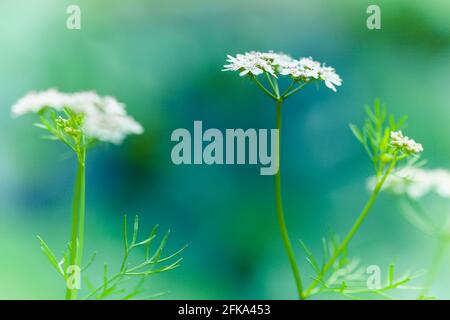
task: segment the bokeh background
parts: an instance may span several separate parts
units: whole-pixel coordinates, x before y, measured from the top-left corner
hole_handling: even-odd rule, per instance
[[[162,231],[172,229],[168,248],[173,250],[191,241],[182,267],[170,273],[153,277],[148,281],[148,294],[171,290],[163,299],[295,299],[295,290],[276,224],[272,177],[259,175],[259,166],[174,166],[170,159],[170,133],[177,128],[193,128],[193,120],[202,120],[204,127],[227,128],[274,128],[275,107],[252,83],[233,74],[220,71],[226,55],[253,50],[275,50],[298,56],[310,56],[335,67],[345,82],[338,92],[311,86],[285,103],[282,149],[282,173],[285,208],[291,239],[301,238],[319,255],[322,236],[332,231],[344,235],[368,198],[364,180],[372,173],[371,164],[348,128],[348,122],[362,123],[364,116],[363,106],[378,97],[397,115],[409,114],[408,134],[423,143],[428,166],[449,168],[450,70],[450,2],[443,0],[362,1],[286,0],[169,1],[133,0],[126,1],[2,0],[0,4],[0,213],[0,299],[58,299],[64,296],[63,284],[40,251],[36,235],[41,235],[56,252],[61,252],[69,238],[71,199],[76,162],[62,145],[40,139],[32,116],[13,120],[10,115],[10,106],[27,91],[54,88],[68,92],[93,89],[104,95],[112,95],[126,103],[130,113],[145,126],[145,135],[129,138],[122,146],[102,146],[90,152],[88,161],[86,258],[91,252],[98,251],[97,261],[90,270],[91,281],[99,283],[103,260],[116,267],[122,254],[121,215],[140,214],[143,231],[158,223]],[[401,216],[395,198],[383,194],[351,245],[352,254],[360,257],[364,264],[377,264],[385,271],[390,262],[395,261],[399,272],[427,268],[436,242],[409,225]],[[442,298],[450,298],[450,250],[431,293]],[[67,30],[65,9],[71,4],[81,5],[82,30]],[[366,9],[369,4],[381,5],[382,30],[366,29]],[[450,203],[434,199],[427,204],[431,211],[450,212]],[[297,243],[295,248],[303,270],[310,270]],[[406,292],[402,297],[415,297]]]

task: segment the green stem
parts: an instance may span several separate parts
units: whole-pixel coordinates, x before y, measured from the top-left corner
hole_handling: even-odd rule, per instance
[[[275,193],[276,203],[277,217],[281,235],[282,239],[289,261],[293,274],[295,281],[299,299],[303,299],[302,291],[302,283],[300,274],[290,240],[289,239],[288,233],[283,212],[281,189],[281,182],[280,171],[279,169],[275,176]],[[282,101],[278,101],[276,107],[276,127],[278,130],[276,145],[276,159],[280,168],[280,143],[281,121],[281,109]]]
[[[75,184],[72,214],[72,218],[71,235],[69,263],[70,266],[77,266],[81,268],[82,248],[84,232],[85,197],[85,158],[86,152],[83,148],[77,162],[78,166]],[[77,289],[72,289],[66,288],[66,300],[74,300],[77,296]]]
[[[287,93],[286,92],[283,96],[283,99],[285,99],[294,94],[300,90],[306,85],[311,82],[305,82],[303,83],[291,91]]]
[[[283,98],[287,96],[286,95],[294,85],[296,82],[295,80],[292,80],[291,84],[288,86],[286,90],[282,95]]]
[[[316,286],[320,281],[321,279],[326,273],[333,265],[337,259],[347,248],[348,244],[360,227],[362,223],[365,219],[369,211],[373,205],[386,179],[394,167],[398,159],[392,161],[390,165],[376,185],[367,203],[352,227],[342,242],[338,249],[334,252],[332,256],[323,267],[319,276],[316,280],[315,279],[304,293],[305,298],[312,294]]]
[[[83,148],[82,153],[82,172],[80,184],[80,195],[79,218],[79,245],[78,262],[81,269],[82,262],[83,252],[84,237],[85,217],[85,166],[86,154],[86,150],[87,149]]]
[[[268,72],[265,72],[266,77],[272,89],[275,94],[276,98],[278,99],[280,98],[280,94],[278,84],[278,82],[276,78],[272,78],[272,74],[271,76]]]
[[[260,89],[270,97],[276,101],[280,100],[272,93],[267,89],[264,86],[257,78],[256,76],[251,77],[253,78]]]
[[[266,77],[272,89],[276,96],[277,97],[279,97],[279,92],[277,90],[278,87],[276,86],[275,85],[274,81],[272,81],[271,77],[268,72],[265,72]]]
[[[93,297],[102,289],[106,289],[108,285],[118,279],[122,276],[123,276],[123,273],[119,272],[117,273],[109,279],[107,280],[101,285],[96,288],[82,299],[83,300],[87,300]]]

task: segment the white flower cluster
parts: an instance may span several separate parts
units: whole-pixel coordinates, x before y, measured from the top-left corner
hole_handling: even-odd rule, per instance
[[[407,194],[409,197],[417,199],[422,197],[431,192],[433,192],[442,197],[446,198],[450,198],[450,171],[443,169],[438,169],[428,170],[412,167],[407,167],[397,171],[388,177],[383,185],[383,189],[391,192],[395,194]],[[367,185],[370,190],[373,190],[376,181],[374,177],[368,179]]]
[[[390,133],[391,140],[391,144],[396,147],[405,151],[413,154],[423,152],[423,148],[422,144],[416,142],[408,137],[403,135],[401,131],[394,131]]]
[[[305,58],[295,59],[283,53],[265,52],[265,53],[253,51],[242,54],[238,54],[234,57],[230,55],[227,56],[227,61],[230,64],[224,65],[223,71],[239,71],[241,77],[250,74],[256,76],[266,72],[275,77],[280,75],[285,76],[289,76],[297,80],[301,80],[305,82],[315,79],[324,81],[326,86],[336,92],[336,86],[342,86],[342,80],[336,72],[334,68],[323,65],[309,57]]]
[[[262,74],[263,72],[267,72],[276,77],[275,71],[271,64],[269,63],[269,59],[263,57],[263,54],[258,52],[251,52],[249,53],[241,54],[237,54],[235,58],[230,55],[227,55],[227,60],[230,64],[224,66],[223,71],[240,71],[240,76],[244,76],[250,73],[251,74],[256,76]]]
[[[78,114],[83,114],[84,118],[82,131],[89,137],[97,139],[101,141],[117,144],[121,143],[128,134],[142,134],[143,130],[142,126],[126,113],[125,105],[119,102],[113,97],[108,96],[103,97],[92,91],[74,93],[72,94],[62,93],[53,89],[40,92],[31,92],[19,100],[12,108],[12,114],[16,117],[28,113],[38,113],[46,108],[50,108],[60,112],[66,107]]]

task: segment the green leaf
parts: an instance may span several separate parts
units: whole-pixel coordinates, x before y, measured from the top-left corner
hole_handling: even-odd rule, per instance
[[[103,292],[106,292],[108,285],[108,267],[107,263],[104,264],[103,275]]]
[[[385,128],[382,140],[381,140],[379,149],[380,149],[379,153],[385,153],[388,147],[390,135],[390,130],[389,128]]]
[[[81,271],[84,271],[88,269],[93,263],[96,257],[97,253],[95,251],[91,256],[87,264],[83,267],[82,267]]]
[[[58,273],[64,277],[64,272],[61,268],[53,252],[52,251],[45,242],[40,236],[37,236],[40,242],[42,251],[46,256],[51,264]]]
[[[144,293],[140,289],[146,277],[150,275],[169,271],[179,267],[182,257],[173,262],[163,266],[159,264],[177,257],[189,245],[186,245],[168,256],[161,258],[164,247],[165,248],[170,232],[169,230],[162,239],[158,247],[150,259],[150,245],[155,238],[158,226],[153,228],[148,238],[140,242],[137,242],[138,229],[139,225],[137,216],[134,221],[132,242],[129,245],[127,234],[127,219],[124,215],[124,228],[123,226],[125,252],[120,269],[117,273],[110,275],[107,264],[104,264],[103,283],[96,288],[91,288],[91,292],[83,299],[89,299],[94,298],[99,299],[103,299],[112,295],[116,296],[121,293],[124,293],[124,299],[129,299],[134,298],[139,294]],[[129,263],[127,259],[130,257],[137,247],[145,247],[145,258],[142,262],[135,264]],[[124,283],[128,281],[134,281],[135,278],[139,279],[138,285],[130,291],[128,286],[123,288]],[[136,262],[136,259],[131,260]]]
[[[133,246],[135,247],[148,245],[155,237],[156,236],[152,236],[138,243],[135,243]]]
[[[330,257],[328,245],[327,239],[324,237],[322,237],[322,257],[323,255],[322,268],[324,264],[325,266],[326,261],[328,261],[329,257]]]
[[[150,259],[152,261],[158,261],[167,242],[168,238],[170,234],[170,230],[168,230],[165,235],[161,241],[159,246],[155,253]]]
[[[169,291],[165,291],[161,292],[154,294],[139,298],[141,299],[139,300],[147,300],[157,298],[165,295],[171,292]],[[134,299],[129,299],[132,300]]]
[[[401,117],[397,123],[396,122],[396,126],[395,130],[401,129],[406,123],[408,119],[408,116],[406,115],[402,117]]]
[[[394,273],[395,267],[393,263],[392,262],[389,266],[388,281],[388,285],[391,286],[393,285],[394,281]]]
[[[378,98],[376,98],[374,102],[374,108],[375,114],[377,117],[377,119],[380,115],[380,99]]]
[[[172,264],[156,269],[146,271],[142,272],[126,272],[125,275],[130,276],[146,276],[152,274],[164,272],[172,270],[179,267],[180,266],[180,262],[184,259],[183,258],[179,258],[179,259],[172,263]]]
[[[365,144],[366,143],[365,138],[363,134],[357,126],[353,124],[350,124],[349,126],[352,132],[357,139],[357,140],[363,144]]]
[[[127,254],[128,250],[128,246],[127,231],[127,217],[128,216],[124,215],[123,226],[123,235],[125,251]]]
[[[180,249],[176,251],[170,255],[166,257],[158,259],[157,261],[158,263],[163,262],[164,262],[173,258],[176,256],[177,256],[187,248],[190,244],[187,244]]]
[[[133,229],[133,233],[131,245],[133,246],[136,242],[137,240],[138,232],[139,220],[137,214],[135,217]]]
[[[306,255],[306,259],[312,267],[314,271],[318,274],[320,273],[320,268],[317,263],[311,251],[302,240],[299,240],[300,244],[304,251]]]
[[[154,226],[149,236],[149,239],[153,239],[157,236],[156,235],[159,225],[158,224]],[[150,256],[150,246],[151,242],[148,242],[145,249],[145,260],[148,260]]]
[[[47,126],[43,125],[45,124],[39,123],[34,123],[34,126],[41,129],[48,130]]]
[[[93,290],[95,289],[93,284],[92,283],[89,279],[90,278],[84,277],[83,278],[84,282],[88,288],[88,289]]]

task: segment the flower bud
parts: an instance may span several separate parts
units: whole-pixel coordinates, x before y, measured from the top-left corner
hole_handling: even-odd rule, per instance
[[[394,158],[392,154],[384,153],[383,153],[380,158],[381,161],[385,163],[391,162]]]

